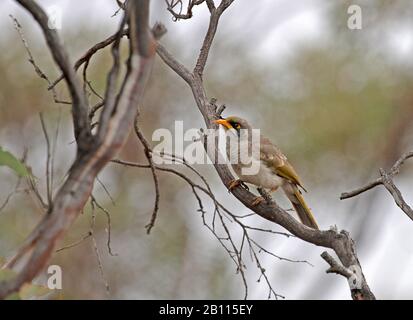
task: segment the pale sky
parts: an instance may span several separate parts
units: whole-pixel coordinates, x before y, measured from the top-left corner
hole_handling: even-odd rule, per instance
[[[253,54],[261,63],[273,62],[282,63],[304,43],[321,44],[329,39],[329,34],[327,16],[330,0],[308,0],[304,1],[274,0],[260,0],[256,8],[252,8],[251,1],[245,0],[236,0],[229,10],[223,16],[219,28],[219,34],[235,34],[234,40],[252,44]],[[381,243],[375,243],[371,253],[363,252],[363,258],[360,259],[369,283],[377,296],[384,295],[395,298],[402,295],[412,294],[413,279],[405,267],[413,262],[413,235],[412,224],[394,204],[391,198],[383,192],[383,202],[376,205],[378,210],[387,210],[389,217],[386,221],[387,225],[381,227]],[[117,7],[114,0],[43,0],[37,2],[46,8],[57,4],[62,10],[62,32],[78,24],[95,27],[110,35],[117,29],[118,17],[110,18]],[[152,10],[152,22],[159,20],[165,24],[169,30],[162,42],[174,42],[186,49],[187,60],[194,56],[198,49],[207,24],[207,10],[204,6],[195,10],[193,20],[174,23],[164,7],[164,1],[158,0],[158,6],[163,10]],[[374,50],[380,50],[395,63],[412,65],[413,42],[412,23],[406,20],[393,22],[391,28],[374,30],[366,29],[372,36],[372,41],[378,44]],[[41,37],[40,31],[33,20],[13,0],[0,0],[0,28],[6,33],[15,32],[9,14],[16,16],[26,29],[34,30],[34,36]],[[334,283],[336,289],[329,298],[338,298],[349,299],[346,281],[336,276],[323,274],[327,266],[319,256],[320,248],[303,244],[300,250],[304,248],[311,261],[316,263],[315,269],[310,269],[312,274],[319,273],[326,277],[334,277],[330,283]],[[296,282],[283,285],[281,293],[289,297],[299,298],[316,283],[309,286],[308,282]],[[283,256],[301,256],[289,240],[277,242],[277,253]],[[306,275],[307,267],[297,266],[297,279]],[[318,205],[319,210],[327,212],[332,209],[327,202]],[[409,181],[401,180],[400,184],[402,191],[409,191]],[[262,292],[253,291],[250,298],[263,298]],[[404,192],[407,201],[413,202],[413,195]],[[393,277],[397,277],[397,287],[393,286]],[[342,206],[350,208],[350,202]]]

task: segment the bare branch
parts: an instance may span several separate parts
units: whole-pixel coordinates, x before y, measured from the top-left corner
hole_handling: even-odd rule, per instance
[[[99,51],[114,43],[119,37],[119,32],[117,32],[100,42],[94,45],[90,48],[74,63],[74,68],[76,72],[83,64],[88,63],[93,56]],[[153,36],[157,40],[161,38],[166,32],[165,26],[157,22],[152,29]],[[64,78],[62,74],[48,87],[48,91],[52,89]],[[120,37],[129,36],[129,29],[122,29]]]
[[[96,198],[92,195],[91,196],[91,203],[93,207],[95,206],[99,209],[106,215],[107,221],[107,231],[108,235],[107,240],[107,245],[108,251],[111,256],[117,256],[118,254],[113,252],[111,245],[111,229],[112,231],[111,222],[111,217],[110,212],[97,202]]]
[[[196,65],[192,73],[200,78],[202,78],[204,69],[207,61],[211,46],[215,36],[217,29],[219,20],[222,14],[230,5],[233,1],[222,0],[221,3],[217,9],[211,10],[210,20],[207,32],[205,37],[197,60]]]
[[[52,148],[51,161],[50,172],[51,176],[50,178],[51,190],[53,193],[54,187],[54,168],[55,158],[58,141],[60,126],[61,121],[62,111],[63,110],[59,109],[56,127],[55,130],[54,140],[53,143]]]
[[[98,43],[93,46],[80,58],[75,62],[74,66],[74,70],[77,71],[82,65],[90,60],[95,53],[105,48],[115,42],[119,35],[117,31],[115,34]],[[64,79],[63,75],[59,76],[55,81],[52,82],[48,88],[48,90],[52,90],[60,81]],[[129,30],[122,30],[121,35],[122,37],[128,34]]]
[[[413,157],[413,152],[407,152],[400,157],[395,163],[389,171],[387,172],[380,168],[380,177],[373,181],[361,187],[349,192],[345,192],[341,194],[340,198],[341,200],[350,198],[356,196],[373,188],[379,185],[383,185],[389,192],[392,196],[395,202],[408,217],[413,221],[413,209],[407,204],[402,195],[400,191],[395,185],[392,178],[400,172],[401,167],[405,161]]]
[[[27,41],[24,35],[23,30],[21,25],[16,18],[11,15],[10,16],[14,23],[15,28],[19,34],[21,40],[25,48],[29,58],[28,60],[32,65],[35,71],[38,76],[46,81],[50,88],[51,82],[47,76],[41,69],[37,64],[32,54]],[[54,88],[52,88],[52,92],[53,98],[55,103],[70,105],[73,103],[67,101],[61,100],[58,97],[57,93]]]
[[[191,85],[193,81],[193,77],[189,70],[182,64],[175,59],[166,49],[163,45],[159,44],[158,43],[157,49],[157,53],[166,64],[180,76],[189,84]]]
[[[324,251],[321,255],[321,256],[330,266],[330,268],[325,272],[328,273],[335,273],[343,276],[348,279],[352,276],[352,273],[333,258],[328,252]]]
[[[95,178],[109,160],[115,156],[123,145],[133,125],[133,121],[137,112],[137,107],[142,101],[145,86],[150,74],[155,52],[156,43],[151,37],[146,26],[149,13],[149,0],[138,0],[129,2],[128,12],[130,31],[130,51],[126,74],[116,101],[116,106],[108,119],[109,124],[98,139],[91,139],[87,106],[81,85],[78,80],[55,30],[48,29],[48,19],[46,13],[34,2],[30,0],[16,0],[33,15],[36,20],[41,26],[46,38],[49,47],[68,84],[73,99],[73,118],[78,146],[77,158],[73,164],[65,181],[56,194],[50,214],[46,214],[30,235],[12,260],[7,266],[12,266],[24,256],[30,253],[17,277],[0,283],[0,299],[18,290],[24,284],[32,280],[42,269],[46,265],[54,251],[57,241],[61,239],[80,213],[91,194]]]
[[[144,152],[149,164],[151,171],[154,183],[155,191],[155,198],[154,207],[150,222],[145,227],[147,230],[147,234],[149,234],[154,226],[156,220],[157,214],[159,207],[160,194],[159,187],[159,183],[155,165],[152,158],[152,151],[148,142],[141,131],[138,125],[138,115],[136,118],[134,127],[136,135],[142,144],[144,148]]]
[[[116,205],[114,200],[108,189],[98,176],[96,177],[96,181],[100,184],[107,196],[110,200],[112,204],[113,205],[115,206]]]
[[[51,172],[51,166],[50,162],[51,158],[51,146],[49,137],[44,120],[43,115],[41,112],[39,115],[41,123],[42,130],[45,138],[47,150],[46,167],[46,184],[47,192],[48,206],[49,210],[52,204],[52,196],[51,175],[50,170]]]
[[[265,270],[261,265],[257,252],[255,252],[255,247],[262,251],[279,259],[280,260],[295,263],[305,263],[311,265],[308,261],[302,260],[297,260],[281,257],[264,248],[249,236],[248,230],[254,230],[290,237],[290,234],[249,226],[241,222],[236,215],[227,209],[217,200],[205,178],[192,166],[188,164],[184,158],[171,154],[162,154],[162,156],[173,159],[184,165],[197,175],[202,180],[206,187],[204,187],[196,183],[184,173],[168,167],[155,166],[156,170],[167,172],[175,175],[181,178],[189,184],[195,197],[198,202],[203,223],[216,238],[228,254],[237,267],[237,271],[241,276],[245,290],[245,299],[248,294],[248,286],[244,271],[245,268],[242,255],[245,238],[247,241],[252,257],[261,273],[261,277],[264,277],[269,288],[270,292],[270,296],[277,298],[284,298],[275,292],[269,282],[267,277],[263,274]],[[201,199],[198,194],[197,190],[201,191],[206,195],[214,202],[215,206],[212,222],[212,227],[206,220],[204,207]],[[231,233],[225,222],[226,215],[240,227],[243,233],[243,240],[239,248],[232,239]],[[127,166],[139,168],[150,168],[149,165],[131,162],[115,159],[111,162]],[[219,235],[214,224],[215,216],[218,217],[224,232],[224,236]],[[224,214],[220,213],[222,208]]]
[[[90,231],[86,234],[80,239],[75,242],[68,245],[62,247],[56,250],[56,253],[72,248],[76,247],[87,239],[91,237],[94,234]]]
[[[67,83],[70,94],[72,98],[73,121],[75,129],[75,137],[78,138],[78,148],[81,150],[86,150],[89,146],[90,140],[91,138],[90,127],[87,116],[88,108],[81,84],[74,71],[70,62],[65,48],[56,30],[50,28],[48,24],[49,20],[48,16],[38,4],[32,0],[16,0],[20,5],[24,7],[27,11],[31,13],[40,26],[42,30],[53,57],[56,63],[60,68]]]
[[[111,50],[113,61],[113,65],[107,77],[107,82],[104,103],[105,107],[100,115],[99,122],[99,126],[97,134],[98,138],[102,140],[105,134],[108,129],[110,116],[111,117],[116,104],[116,84],[120,69],[120,56],[119,51],[120,41],[122,36],[122,32],[126,23],[126,16],[124,16],[122,20]],[[89,114],[89,117],[93,118],[93,114],[91,117]],[[96,109],[92,112],[95,112],[97,108],[93,108]]]
[[[300,223],[285,210],[281,208],[273,201],[266,201],[269,203],[262,203],[256,206],[252,206],[255,196],[247,190],[243,188],[235,188],[231,192],[237,199],[247,207],[260,216],[287,229],[290,233],[305,241],[309,242],[315,245],[333,249],[345,267],[355,266],[361,269],[355,250],[353,241],[347,232],[343,231],[339,232],[332,230],[322,231],[309,228]],[[218,8],[212,11],[208,28],[197,62],[192,75],[192,81],[187,81],[188,75],[185,79],[179,71],[174,63],[175,59],[172,57],[162,60],[168,65],[191,86],[193,96],[199,110],[203,116],[208,129],[217,129],[217,125],[213,121],[221,116],[217,112],[217,107],[208,100],[203,84],[202,77],[203,72],[221,14],[229,7],[233,0],[222,0]],[[374,295],[371,291],[362,272],[361,271],[359,282],[361,287],[356,290],[350,288],[353,299],[375,299]],[[220,161],[213,161],[216,170],[225,186],[228,186],[234,178],[231,173],[227,165]],[[214,160],[216,155],[221,156],[216,141],[218,137],[204,137],[204,146],[210,158]],[[210,143],[213,138],[215,140]]]
[[[48,206],[47,201],[44,200],[38,188],[37,183],[35,179],[31,174],[30,176],[26,177],[26,180],[29,187],[29,189],[34,196],[35,198],[38,202],[41,208],[46,211],[49,210],[49,204]]]
[[[93,197],[92,195],[91,201],[92,213],[92,217],[90,227],[90,232],[92,235],[92,242],[95,253],[97,259],[98,267],[100,272],[101,278],[105,286],[106,292],[108,295],[110,291],[110,288],[107,280],[105,276],[103,266],[100,255],[99,249],[97,245],[96,239],[94,235],[94,230],[96,218],[95,207],[95,202]]]
[[[396,187],[391,178],[385,171],[381,169],[380,172],[382,179],[382,183],[392,196],[395,202],[408,217],[412,220],[413,220],[413,211],[411,207],[407,204],[402,195],[399,189]]]
[[[182,19],[184,20],[192,18],[193,15],[192,10],[194,6],[201,5],[206,0],[188,0],[188,4],[187,8],[186,13],[182,13],[183,5],[183,1],[181,0],[165,0],[165,1],[167,5],[167,10],[172,14],[174,22],[175,21]],[[175,8],[179,3],[179,11],[177,12],[174,10]],[[211,7],[211,1],[213,6],[213,4],[212,0],[208,1],[208,7]]]
[[[381,177],[361,187],[349,192],[345,192],[341,194],[340,199],[342,200],[350,198],[356,196],[377,186],[384,183],[381,182],[383,181],[383,177]],[[404,163],[406,160],[413,157],[413,152],[408,152],[401,156],[392,167],[387,175],[391,177],[399,173],[400,168]]]
[[[110,17],[114,17],[122,10],[126,10],[127,5],[127,1],[129,0],[125,0],[124,2],[119,1],[121,0],[116,0],[117,3],[119,8],[115,11],[115,13]]]

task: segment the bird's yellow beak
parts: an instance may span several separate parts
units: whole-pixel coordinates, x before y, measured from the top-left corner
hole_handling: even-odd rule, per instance
[[[232,126],[227,120],[223,119],[217,119],[219,120],[214,120],[215,123],[222,125],[226,128],[224,129],[230,129],[234,128]]]

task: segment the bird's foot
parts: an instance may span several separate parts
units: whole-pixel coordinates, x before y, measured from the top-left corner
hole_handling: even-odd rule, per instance
[[[252,206],[256,206],[265,201],[264,197],[259,196],[257,197],[256,197],[252,203]]]
[[[269,192],[270,193],[272,193],[278,190],[278,185],[277,187],[271,188]]]
[[[228,188],[228,192],[230,192],[235,188],[239,186],[241,186],[248,190],[250,189],[248,187],[242,180],[238,179],[233,179],[235,180],[231,180]]]
[[[258,188],[257,189],[263,199],[269,204],[273,201],[271,196],[270,193],[267,192],[264,188],[260,187]],[[271,188],[270,192],[272,192],[273,188],[272,190]],[[275,191],[277,188],[274,189]]]

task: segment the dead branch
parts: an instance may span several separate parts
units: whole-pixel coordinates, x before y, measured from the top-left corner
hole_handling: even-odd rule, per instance
[[[90,146],[91,139],[90,126],[89,122],[87,120],[87,112],[88,108],[85,96],[84,96],[81,83],[77,78],[62,42],[56,30],[48,27],[49,18],[42,8],[33,0],[15,0],[30,13],[40,26],[43,32],[53,58],[55,62],[61,70],[64,78],[66,81],[72,100],[72,106],[73,120],[75,131],[75,136],[78,140],[78,146],[79,150],[87,150]]]
[[[41,112],[39,116],[40,117],[41,125],[43,133],[45,138],[47,150],[46,167],[46,174],[47,202],[48,208],[50,208],[52,203],[52,199],[51,178],[51,156],[52,158],[51,149],[51,145],[49,135],[47,131],[46,126],[43,115]]]
[[[325,251],[321,255],[321,256],[330,266],[330,268],[325,272],[328,273],[335,273],[343,276],[348,279],[352,276],[352,273],[333,258],[329,253]]]
[[[275,202],[262,203],[257,206],[251,205],[255,196],[244,188],[239,187],[232,190],[233,195],[247,207],[260,216],[287,229],[290,233],[305,241],[309,242],[315,245],[333,249],[345,267],[355,266],[361,269],[360,263],[356,254],[353,241],[347,232],[343,231],[339,232],[332,230],[323,231],[312,229],[305,226],[299,222],[286,211],[278,206]],[[217,125],[213,121],[221,116],[217,112],[217,107],[208,100],[204,87],[202,77],[209,53],[217,28],[219,20],[222,14],[231,4],[233,0],[222,0],[219,6],[214,10],[212,10],[208,29],[193,72],[188,74],[185,68],[162,46],[158,46],[158,54],[166,64],[188,83],[192,90],[194,98],[199,110],[204,118],[207,128],[217,129]],[[355,288],[351,287],[350,290],[353,299],[375,299],[374,295],[371,291],[362,272],[361,271],[359,282],[359,287]],[[214,166],[222,181],[227,187],[234,178],[226,165],[221,165],[222,161],[215,161]],[[205,138],[205,149],[212,160],[215,154],[219,156],[218,143],[208,143],[208,137]]]
[[[186,13],[182,13],[183,7],[183,1],[181,0],[165,0],[165,1],[167,5],[167,10],[172,14],[173,20],[173,21],[177,21],[181,19],[185,20],[188,19],[192,18],[193,15],[192,10],[194,6],[201,5],[206,0],[188,0],[188,4],[187,6]],[[177,13],[175,9],[179,4],[179,9]],[[212,3],[213,6],[213,1],[209,1],[209,7]]]
[[[110,291],[110,288],[104,272],[103,265],[101,260],[99,248],[98,248],[96,239],[94,235],[94,230],[95,226],[96,218],[95,206],[96,202],[92,194],[91,196],[91,201],[92,215],[89,234],[90,232],[91,234],[93,247],[97,261],[99,270],[101,277],[102,280],[105,286],[106,292],[108,295]]]
[[[41,27],[54,60],[61,70],[68,86],[72,101],[72,110],[77,146],[77,156],[65,181],[54,197],[51,208],[31,234],[7,267],[11,267],[19,261],[21,257],[31,253],[16,277],[0,284],[0,299],[18,290],[24,284],[31,281],[46,265],[54,251],[57,241],[62,238],[79,214],[90,196],[95,178],[108,161],[114,157],[123,145],[133,125],[133,121],[137,112],[137,106],[141,103],[146,83],[149,77],[157,45],[148,29],[149,0],[141,0],[129,1],[128,7],[126,11],[130,30],[130,50],[126,73],[119,94],[110,87],[106,89],[105,106],[101,114],[98,135],[91,135],[88,113],[88,107],[81,83],[77,77],[63,45],[56,31],[48,27],[48,16],[39,5],[32,0],[15,0],[30,13]],[[123,29],[123,21],[116,36],[118,40]],[[118,95],[114,108],[108,102],[115,100],[114,95]],[[111,107],[111,113],[105,112],[107,105]],[[109,77],[118,76],[115,71]],[[118,62],[114,58],[114,66]]]
[[[69,249],[76,247],[80,244],[84,242],[86,239],[90,238],[93,234],[90,230],[89,232],[85,234],[82,238],[68,245],[66,245],[56,250],[56,253]]]
[[[402,195],[400,191],[396,186],[393,181],[393,177],[399,173],[401,167],[405,161],[413,157],[413,152],[407,152],[400,157],[391,168],[388,172],[381,168],[379,169],[380,177],[369,183],[361,187],[349,192],[345,192],[341,194],[340,198],[341,200],[350,198],[361,194],[379,185],[383,185],[389,192],[392,196],[395,202],[408,217],[413,221],[413,209],[407,204]]]
[[[239,219],[243,217],[238,216],[229,210],[217,200],[209,184],[203,176],[191,165],[183,158],[172,154],[158,155],[175,160],[189,169],[202,180],[204,187],[198,184],[185,174],[172,168],[155,165],[156,170],[170,173],[177,176],[185,181],[190,187],[198,203],[201,216],[204,225],[214,236],[228,254],[237,267],[237,271],[241,276],[244,285],[245,293],[244,298],[247,298],[248,292],[248,286],[244,271],[245,265],[243,255],[244,244],[246,239],[252,258],[256,264],[258,269],[265,280],[269,289],[270,295],[277,299],[284,298],[281,294],[276,293],[268,279],[264,274],[265,270],[262,265],[256,249],[279,259],[279,260],[294,263],[304,263],[311,266],[312,264],[304,260],[296,260],[282,257],[265,248],[260,245],[250,236],[249,231],[252,230],[289,237],[293,235],[286,233],[273,231],[273,230],[254,227],[247,225]],[[203,203],[198,193],[198,190],[209,197],[215,206],[212,222],[207,221]],[[234,222],[239,226],[243,234],[243,240],[239,246],[233,241],[231,232],[227,226],[224,218]],[[138,168],[150,168],[150,164],[142,164],[115,159],[111,162],[126,166]],[[221,235],[214,224],[215,216],[218,216],[224,235]]]
[[[118,254],[113,252],[111,245],[111,234],[112,230],[111,221],[111,216],[109,211],[99,203],[93,195],[91,195],[91,205],[93,206],[93,210],[96,207],[102,211],[105,215],[107,220],[107,247],[108,251],[111,256],[117,256]]]
[[[152,158],[152,151],[148,141],[146,139],[140,129],[138,125],[138,115],[135,120],[135,126],[134,124],[135,133],[137,137],[140,141],[144,148],[144,153],[148,161],[151,171],[154,184],[155,192],[155,199],[153,212],[149,223],[145,227],[147,230],[147,234],[149,234],[154,226],[159,208],[160,193],[159,188],[159,183],[155,165]]]
[[[218,107],[207,99],[202,79],[205,67],[221,15],[231,4],[234,0],[222,0],[217,8],[212,0],[200,1],[192,1],[197,5],[205,2],[211,14],[209,26],[192,73],[161,45],[156,45],[148,31],[147,8],[149,1],[140,0],[130,1],[128,12],[130,14],[129,29],[123,29],[126,22],[125,18],[116,34],[92,47],[84,56],[76,62],[74,69],[70,67],[67,56],[56,32],[48,29],[46,15],[32,0],[16,0],[31,13],[41,26],[56,63],[61,68],[63,76],[49,87],[53,88],[61,79],[66,79],[73,102],[73,120],[75,124],[75,134],[78,144],[78,156],[67,179],[55,197],[51,214],[46,216],[28,239],[14,259],[12,265],[28,252],[34,251],[16,280],[0,284],[0,298],[18,289],[24,282],[29,281],[39,272],[49,258],[57,240],[60,239],[82,209],[90,194],[94,179],[103,166],[113,157],[122,145],[130,128],[142,96],[145,83],[148,77],[155,50],[164,62],[182,78],[191,88],[198,108],[204,118],[207,128],[216,128],[213,120],[219,117],[225,106]],[[255,213],[266,219],[287,229],[291,234],[316,245],[333,249],[345,268],[356,266],[361,269],[352,240],[347,232],[333,230],[321,231],[307,228],[272,201],[255,206],[251,205],[255,196],[243,188],[233,189],[234,196]],[[108,78],[104,102],[101,102],[103,110],[100,116],[97,136],[92,136],[86,100],[82,88],[75,75],[75,71],[83,64],[88,62],[95,52],[113,43],[112,52],[114,63]],[[247,288],[243,270],[242,249],[248,236],[244,236],[240,249],[233,243],[229,231],[225,225],[225,213],[239,224],[239,217],[230,214],[211,196],[215,206],[212,226],[206,222],[202,202],[196,190],[209,194],[211,189],[195,184],[183,174],[171,168],[154,167],[158,170],[176,174],[189,183],[199,204],[203,221],[231,256],[243,278],[247,296]],[[114,82],[119,73],[119,42],[122,37],[128,34],[130,38],[130,54],[127,72],[117,100],[115,97]],[[360,287],[351,288],[352,298],[375,299],[362,272],[359,279]],[[215,164],[215,168],[225,186],[234,178],[226,165]],[[250,242],[250,252],[270,288],[270,296],[281,297],[274,292],[256,255]],[[214,225],[216,214],[219,218],[227,236],[217,234]],[[210,157],[219,151],[211,147],[206,136],[204,141],[207,153]],[[144,168],[152,168],[149,164],[137,166]]]
[[[50,87],[52,83],[51,82],[47,76],[41,69],[35,61],[30,49],[27,41],[25,37],[21,26],[17,19],[14,16],[10,15],[10,18],[13,20],[16,31],[17,31],[24,46],[27,54],[29,58],[28,60],[32,65],[35,71],[38,76],[46,81]],[[71,105],[71,102],[66,101],[59,99],[56,90],[53,88],[51,88],[53,97],[55,103]],[[63,79],[63,75],[62,78],[60,79]]]
[[[112,44],[117,38],[118,36],[118,32],[113,35],[102,41],[96,44],[87,51],[82,57],[77,60],[74,66],[75,71],[76,71],[85,63],[89,61],[92,57],[96,53],[101,50]],[[64,79],[64,78],[63,74],[54,81],[49,85],[48,90],[53,90],[53,89],[60,81]],[[122,30],[122,37],[126,35],[129,31],[130,30]]]

